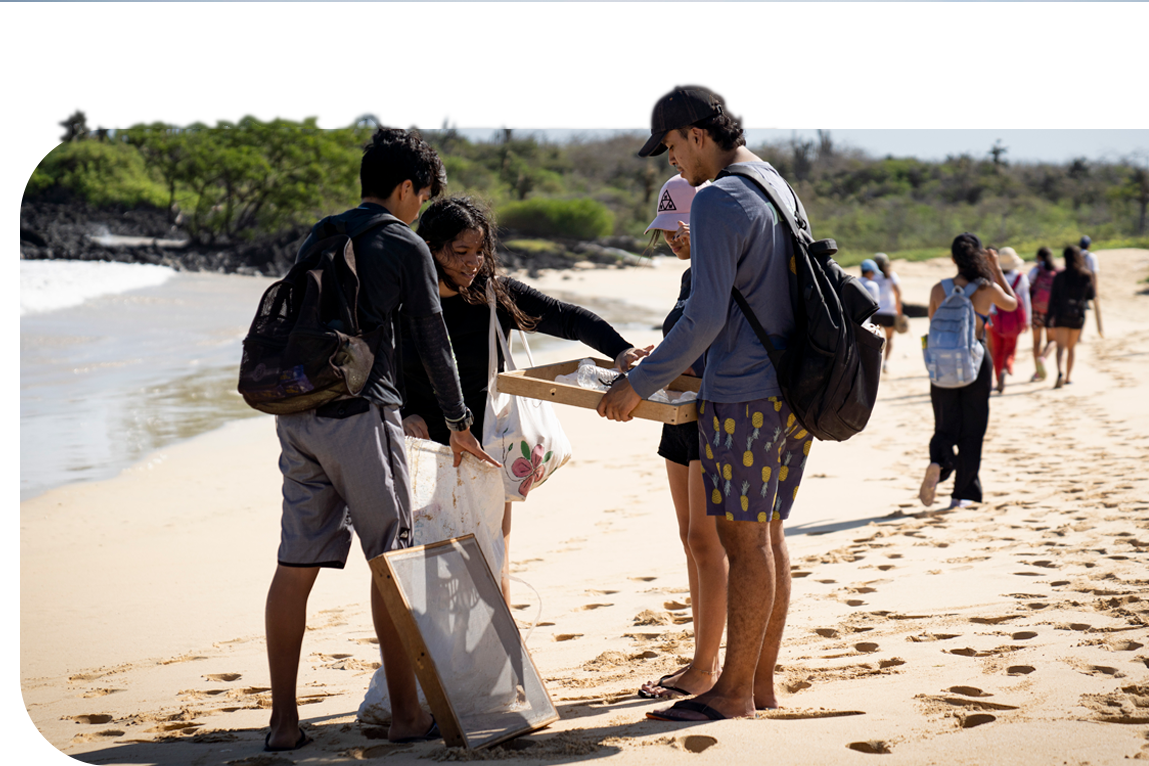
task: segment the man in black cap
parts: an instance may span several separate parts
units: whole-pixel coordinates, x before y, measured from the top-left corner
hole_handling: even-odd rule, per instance
[[[729,560],[727,649],[723,671],[710,691],[647,715],[660,720],[691,721],[755,716],[755,710],[778,706],[772,681],[790,600],[790,568],[782,523],[790,514],[812,441],[782,398],[775,371],[765,348],[731,298],[736,286],[778,346],[796,329],[787,283],[793,244],[784,220],[752,181],[732,174],[719,178],[695,195],[690,215],[693,287],[682,318],[650,356],[608,390],[597,411],[605,417],[626,422],[637,403],[667,385],[705,351],[707,361],[699,396],[699,447],[708,498],[707,514],[715,517],[719,535]],[[693,187],[716,178],[723,169],[737,163],[774,188],[793,213],[806,217],[799,200],[775,169],[747,149],[738,119],[729,114],[722,98],[702,86],[680,86],[661,98],[654,107],[651,135],[639,155],[650,156],[668,152],[669,161]]]

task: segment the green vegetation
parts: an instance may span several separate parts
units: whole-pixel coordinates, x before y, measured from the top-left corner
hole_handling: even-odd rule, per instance
[[[981,159],[962,154],[939,163],[892,157],[877,159],[835,145],[827,132],[817,141],[795,141],[750,147],[789,179],[806,206],[816,236],[837,239],[841,262],[850,266],[877,251],[915,259],[944,255],[954,235],[969,229],[996,246],[1010,245],[1028,259],[1041,244],[1057,250],[1088,232],[1098,247],[1147,242],[1146,211],[1149,206],[1149,172],[1129,161],[1009,164],[1007,147],[995,145]],[[158,123],[114,131],[88,131],[82,112],[64,120],[64,142],[41,162],[27,185],[27,197],[67,191],[95,205],[152,205],[169,208],[198,242],[235,242],[276,235],[357,203],[359,150],[373,131],[374,119],[366,117],[348,128],[321,131],[314,120],[262,122],[248,116],[237,122],[181,127]],[[673,172],[664,158],[642,159],[635,155],[645,137],[636,133],[595,140],[577,139],[559,144],[505,130],[484,141],[470,141],[452,128],[423,132],[444,158],[451,194],[466,193],[482,198],[492,207],[501,225],[526,236],[589,239],[614,234],[640,236],[653,215],[657,190]]]
[[[594,239],[610,235],[614,229],[614,214],[602,203],[586,198],[565,200],[537,197],[522,201],[507,203],[500,208],[498,219],[503,226],[518,230],[530,235],[555,236],[576,239]]]

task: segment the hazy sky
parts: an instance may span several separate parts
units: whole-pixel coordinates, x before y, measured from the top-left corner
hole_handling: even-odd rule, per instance
[[[90,126],[119,127],[158,120],[176,124],[238,119],[248,113],[261,119],[318,117],[321,127],[342,127],[368,112],[390,125],[436,128],[446,120],[463,128],[644,129],[654,101],[676,84],[698,82],[719,91],[748,127],[783,131],[829,128],[835,139],[881,156],[888,153],[936,158],[963,152],[981,156],[1001,137],[1011,160],[1117,157],[1148,149],[1149,101],[1144,94],[1144,30],[1149,28],[1148,3],[816,3],[515,3],[284,3],[151,3],[105,4],[0,3],[5,29],[51,30],[51,41],[39,34],[11,35],[1,53],[11,117],[0,128],[28,150],[2,159],[20,190],[34,166],[59,140],[59,122],[78,108],[87,112]],[[724,33],[723,17],[739,32],[761,30],[737,43]],[[337,29],[334,38],[303,34],[318,29]],[[712,39],[690,35],[699,29],[713,29]]]

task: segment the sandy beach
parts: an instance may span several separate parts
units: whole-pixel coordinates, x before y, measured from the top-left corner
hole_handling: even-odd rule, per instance
[[[29,717],[12,721],[21,763],[68,763],[59,752],[86,763],[272,766],[503,758],[526,764],[605,759],[621,764],[696,762],[861,763],[874,754],[891,764],[1113,764],[1149,755],[1149,371],[1149,250],[1101,251],[1104,339],[1089,319],[1070,387],[1031,382],[1030,337],[1020,339],[1015,375],[1004,395],[993,394],[981,474],[986,496],[983,504],[947,512],[948,483],[930,510],[916,500],[933,421],[918,340],[928,320],[912,319],[910,333],[899,336],[869,429],[843,444],[816,443],[788,530],[795,588],[779,665],[782,708],[748,719],[689,725],[647,721],[644,712],[666,704],[637,698],[637,687],[690,660],[692,639],[686,575],[662,459],[656,455],[659,423],[608,423],[589,410],[559,408],[575,457],[515,512],[511,557],[513,611],[562,720],[505,748],[470,753],[434,743],[390,745],[383,727],[358,723],[355,715],[379,658],[369,617],[370,573],[356,545],[345,570],[322,572],[312,596],[298,689],[303,724],[315,741],[297,752],[261,753],[270,705],[262,610],[278,547],[280,484],[273,417],[248,418],[157,453],[111,480],[56,489],[20,504],[20,684]],[[665,260],[656,267],[545,273],[531,284],[558,297],[626,301],[660,316],[675,302],[682,266]],[[925,304],[931,284],[953,272],[949,260],[894,264],[908,302]],[[656,343],[662,334],[653,329],[626,334],[636,344]]]

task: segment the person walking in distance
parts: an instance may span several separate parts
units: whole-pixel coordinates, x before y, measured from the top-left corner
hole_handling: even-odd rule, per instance
[[[1037,264],[1029,271],[1028,278],[1030,286],[1031,322],[1033,338],[1033,351],[1035,370],[1031,382],[1046,380],[1045,361],[1049,351],[1054,345],[1052,330],[1047,327],[1047,315],[1053,280],[1058,271],[1054,263],[1051,249],[1043,246],[1036,253]]]
[[[918,497],[926,507],[934,502],[937,484],[952,475],[955,479],[949,508],[963,507],[983,500],[979,475],[982,446],[989,419],[989,397],[992,381],[992,362],[984,347],[984,327],[992,306],[1007,311],[1015,310],[1019,303],[1003,274],[995,250],[983,248],[977,235],[966,232],[954,239],[950,253],[958,272],[955,276],[935,284],[931,290],[928,312],[933,330],[935,316],[944,303],[963,296],[962,310],[970,313],[970,338],[961,345],[971,359],[981,358],[974,379],[959,386],[938,386],[931,379],[930,394],[934,418],[934,432],[929,444],[929,462]],[[972,292],[966,289],[975,286]]]
[[[737,287],[768,332],[782,343],[797,329],[787,283],[793,245],[786,223],[752,181],[734,175],[718,177],[724,168],[737,164],[773,186],[804,217],[800,201],[777,171],[746,148],[742,129],[720,96],[701,86],[679,86],[658,100],[653,110],[651,136],[639,152],[641,157],[667,153],[669,161],[693,187],[716,179],[694,197],[690,218],[693,286],[683,315],[659,346],[635,370],[617,379],[598,406],[600,416],[626,422],[639,402],[673,380],[706,351],[706,363],[698,403],[700,456],[707,494],[707,513],[713,518],[729,563],[727,610],[727,649],[720,677],[709,691],[646,714],[659,720],[692,721],[754,716],[756,709],[777,707],[773,678],[790,601],[790,567],[783,526],[792,509],[812,441],[781,396],[776,373],[763,346],[740,310],[732,308],[732,288]]]
[[[899,321],[904,321],[903,316],[902,294],[899,277],[892,269],[889,257],[884,253],[876,253],[872,259],[879,269],[872,279],[879,285],[879,308],[871,319],[882,328],[886,339],[884,354],[883,372],[889,372],[888,364],[891,356],[893,340]]]
[[[1029,299],[1030,293],[1028,279],[1023,271],[1024,263],[1012,247],[1004,247],[999,252],[998,258],[1003,274],[1009,283],[1014,294],[1018,297],[1020,305],[1012,311],[1004,311],[994,307],[987,329],[988,347],[991,353],[994,371],[997,381],[996,391],[1000,394],[1004,392],[1006,375],[1012,375],[1018,338],[1030,328],[1031,314]]]
[[[1058,373],[1054,388],[1060,388],[1071,383],[1071,377],[1075,360],[1075,348],[1085,323],[1087,302],[1095,297],[1093,276],[1089,271],[1079,247],[1069,246],[1063,252],[1065,267],[1053,280],[1049,302],[1047,320],[1049,327],[1053,329],[1056,345],[1056,361]],[[1063,374],[1063,358],[1065,365]]]

